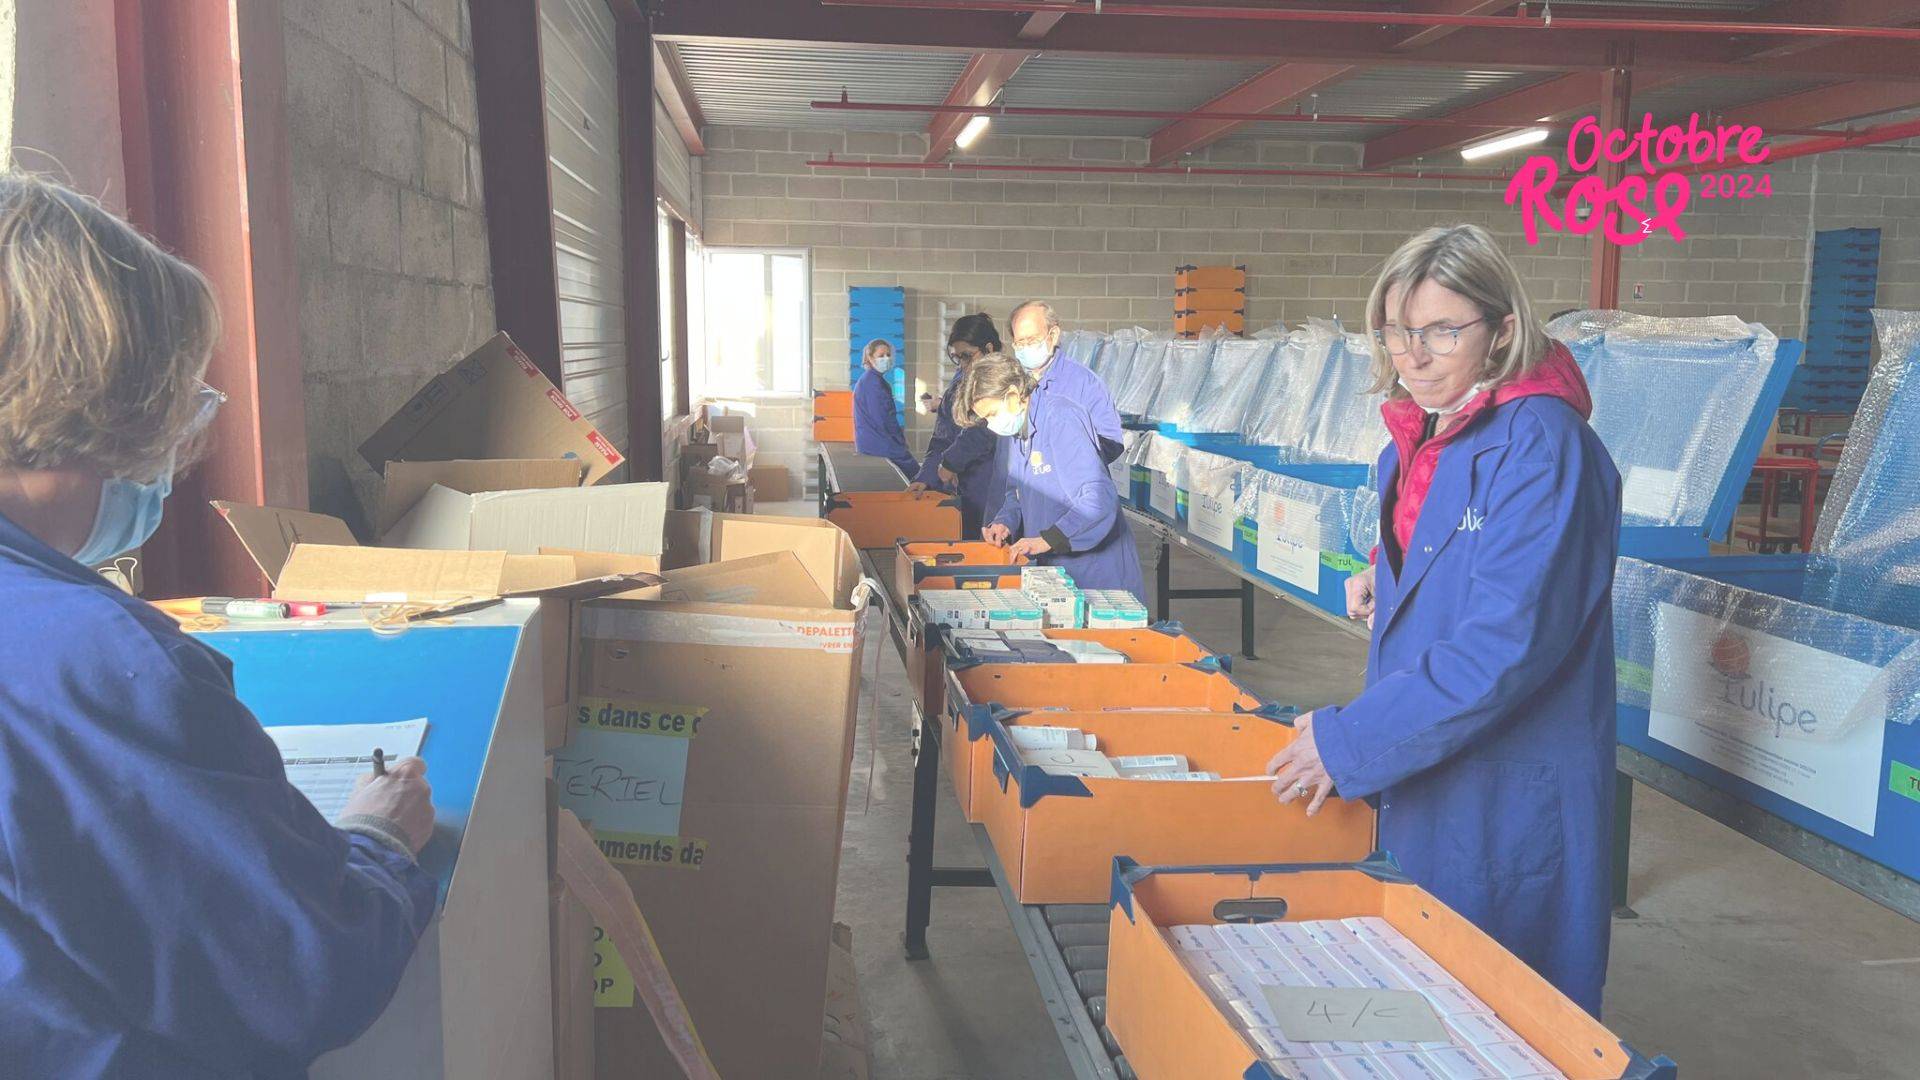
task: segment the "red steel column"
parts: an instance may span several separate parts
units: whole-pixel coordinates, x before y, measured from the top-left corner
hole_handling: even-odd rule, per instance
[[[1602,76],[1601,112],[1598,118],[1603,131],[1627,127],[1631,93],[1631,45],[1618,43],[1609,48],[1610,67]],[[1595,229],[1591,241],[1591,272],[1588,303],[1591,308],[1602,310],[1617,308],[1619,304],[1621,248],[1606,237],[1604,229]],[[1617,187],[1624,175],[1625,163],[1609,161],[1603,156],[1597,172],[1609,191]]]

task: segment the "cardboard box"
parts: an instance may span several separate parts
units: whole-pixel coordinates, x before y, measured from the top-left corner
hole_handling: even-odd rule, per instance
[[[613,485],[591,488],[463,493],[435,483],[385,535],[382,542],[391,547],[448,550],[495,550],[518,554],[535,554],[544,546],[614,554],[660,556],[664,549],[665,520],[671,489],[663,483]]]
[[[791,498],[791,474],[786,466],[755,466],[748,471],[748,483],[753,499],[764,502],[784,502]]]
[[[441,374],[434,377],[358,448],[372,469],[383,471],[388,462],[559,458],[583,462],[587,467],[587,483],[598,483],[626,460],[607,438],[589,423],[504,332],[498,334]]]
[[[464,460],[429,462],[388,461],[377,526],[384,535],[436,485],[464,494],[538,489],[575,488],[583,485],[589,469],[584,462],[559,458],[507,460]]]
[[[1169,927],[1220,923],[1249,901],[1285,900],[1284,921],[1377,917],[1385,920],[1482,1000],[1533,1049],[1574,1080],[1632,1077],[1638,1080],[1670,1080],[1678,1074],[1674,1062],[1661,1056],[1650,1060],[1634,1050],[1476,926],[1414,884],[1385,859],[1356,864],[1148,867],[1122,857],[1112,867],[1106,1021],[1139,1080],[1183,1080],[1188,1077],[1281,1078],[1197,981],[1164,931]],[[1268,903],[1259,921],[1275,919]]]
[[[713,516],[713,566],[674,574],[667,587],[686,590],[689,600],[611,599],[582,606],[575,731],[555,763],[564,802],[593,825],[597,841],[630,883],[721,1076],[735,1077],[808,1076],[820,1060],[830,938],[859,683],[862,614],[853,607],[859,557],[843,533],[819,520]],[[599,1010],[597,1041],[602,1077],[673,1075],[673,1066],[644,1008]],[[658,793],[649,803],[618,800],[572,779],[611,766]],[[817,597],[823,602],[799,605],[771,603]]]
[[[712,442],[719,455],[751,467],[754,451],[754,444],[747,427],[745,416],[733,415],[709,415],[707,423]]]
[[[1095,711],[1113,708],[1193,710],[1197,712],[1260,713],[1277,716],[1290,711],[1245,690],[1227,674],[1210,665],[1170,664],[1083,665],[1044,665],[996,664],[948,671],[941,751],[966,821],[979,821],[975,799],[992,773],[992,747],[986,737],[989,721],[1025,710],[1044,709]]]
[[[538,628],[547,665],[543,673],[544,721],[548,748],[558,746],[567,732],[570,678],[575,642],[573,600],[622,592],[659,580],[632,567],[584,566],[570,555],[512,554],[502,551],[441,551],[359,547],[343,521],[303,511],[214,501],[213,507],[225,518],[248,553],[273,584],[276,598],[349,603],[407,603],[439,608],[511,595],[543,599]]]
[[[1112,859],[1121,853],[1149,863],[1175,861],[1192,864],[1360,860],[1374,850],[1375,812],[1364,803],[1330,799],[1315,818],[1307,819],[1304,799],[1282,807],[1266,782],[1228,779],[1261,776],[1268,761],[1295,738],[1294,729],[1282,720],[1241,713],[1140,712],[1064,713],[1048,711],[991,721],[984,742],[991,748],[992,768],[975,773],[972,805],[991,839],[1014,895],[1024,904],[1097,904],[1110,897]],[[1099,752],[1109,755],[1182,754],[1192,770],[1217,773],[1220,781],[1171,781],[1055,776],[1023,763],[1007,728],[1042,724],[1079,729],[1097,737]]]
[[[584,903],[556,877],[549,882],[554,1053],[553,1070],[554,1080],[591,1080],[594,1076],[595,962],[595,925]]]

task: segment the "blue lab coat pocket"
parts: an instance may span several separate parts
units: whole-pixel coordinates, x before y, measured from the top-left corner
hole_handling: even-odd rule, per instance
[[[1461,880],[1497,884],[1548,877],[1561,873],[1564,846],[1558,769],[1554,764],[1493,761],[1462,761],[1457,796],[1473,809],[1446,818],[1456,823],[1451,832],[1453,869]]]

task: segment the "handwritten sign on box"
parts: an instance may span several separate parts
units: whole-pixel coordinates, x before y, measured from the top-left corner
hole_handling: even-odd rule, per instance
[[[1425,997],[1412,991],[1262,985],[1261,989],[1285,1038],[1295,1042],[1333,1041],[1354,1042],[1450,1042],[1452,1038]]]

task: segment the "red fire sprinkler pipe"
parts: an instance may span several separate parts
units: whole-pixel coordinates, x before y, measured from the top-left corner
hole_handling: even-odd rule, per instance
[[[1920,41],[1920,27],[1852,26],[1788,23],[1606,18],[1557,17],[1550,14],[1480,15],[1395,11],[1307,9],[1112,2],[1107,0],[1096,6],[1039,0],[821,0],[823,5],[906,10],[1114,16],[1437,27],[1470,27],[1512,30],[1567,30],[1773,36]]]
[[[839,159],[830,154],[825,160],[809,160],[805,164],[812,168],[992,172],[1063,173],[1130,175],[1301,177],[1337,179],[1381,179],[1436,183],[1456,182],[1507,183],[1509,176],[1491,173],[1427,173],[1390,171],[1238,168],[1234,167],[1108,165],[1049,163],[1001,163],[958,161],[927,162],[921,161],[880,161]]]

